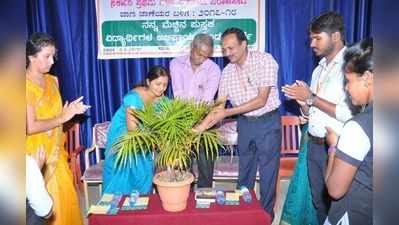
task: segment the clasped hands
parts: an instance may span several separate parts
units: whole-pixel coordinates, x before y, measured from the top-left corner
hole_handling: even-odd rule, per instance
[[[86,105],[82,102],[83,98],[83,96],[80,97],[70,103],[67,100],[65,103],[63,107],[62,114],[63,122],[65,122],[69,120],[74,116],[77,114],[81,114],[87,111],[91,106],[87,105]]]
[[[293,99],[295,99],[301,106],[306,104],[305,103],[306,99],[310,98],[310,97],[312,93],[309,87],[304,81],[296,80],[296,82],[290,85],[285,85],[282,87],[282,91],[286,97]]]

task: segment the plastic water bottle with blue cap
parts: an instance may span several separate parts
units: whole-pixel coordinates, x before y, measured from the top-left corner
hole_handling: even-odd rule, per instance
[[[224,205],[225,203],[225,198],[224,191],[222,190],[216,190],[216,197],[215,195],[216,199],[216,202],[220,205]]]
[[[122,192],[116,192],[113,196],[113,197],[110,203],[111,207],[111,208],[115,208],[118,207],[120,201],[123,195]]]
[[[241,186],[240,189],[241,194],[244,201],[244,202],[249,203],[252,201],[252,197],[251,194],[246,186]]]
[[[134,206],[137,201],[139,197],[139,191],[137,190],[132,190],[132,191],[129,198],[129,202],[130,206]]]

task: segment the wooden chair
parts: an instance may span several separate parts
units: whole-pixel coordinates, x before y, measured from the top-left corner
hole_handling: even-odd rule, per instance
[[[99,194],[101,197],[102,188],[103,176],[102,178],[103,170],[103,161],[100,153],[101,149],[105,149],[107,141],[107,136],[110,124],[110,122],[105,122],[103,123],[99,123],[94,125],[93,129],[92,146],[86,149],[84,153],[85,163],[85,171],[81,179],[83,181],[85,198],[85,204],[87,211],[89,207],[88,188],[88,184],[94,185],[98,185],[99,190]],[[94,151],[95,163],[90,166],[90,156]]]
[[[293,173],[296,163],[300,147],[300,141],[301,137],[299,116],[281,116],[282,132],[282,137],[281,154],[279,174],[280,177],[291,177]]]
[[[80,182],[81,173],[80,154],[84,149],[80,142],[80,124],[78,123],[68,123],[64,126],[66,138],[65,145],[65,149],[68,153],[68,158],[69,164],[73,177],[73,182],[76,189],[79,195],[81,188],[81,180]]]
[[[282,116],[281,119],[282,130],[281,153],[280,164],[276,188],[276,199],[279,199],[281,195],[281,191],[280,182],[281,178],[288,178],[292,176],[294,171],[297,160],[300,147],[300,141],[301,137],[299,116]],[[274,206],[274,211],[278,211],[281,206],[277,200]]]

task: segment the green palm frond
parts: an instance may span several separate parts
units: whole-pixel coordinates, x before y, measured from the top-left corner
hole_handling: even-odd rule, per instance
[[[116,156],[115,166],[119,168],[123,168],[131,164],[132,159],[136,161],[137,154],[141,153],[145,155],[146,153],[151,151],[157,146],[156,137],[149,132],[144,130],[137,129],[126,134],[118,138],[112,146],[113,151]]]
[[[116,166],[120,169],[128,166],[133,160],[137,160],[137,154],[141,154],[146,155],[147,152],[159,150],[156,161],[158,167],[165,168],[172,168],[182,170],[187,169],[191,163],[191,157],[195,151],[200,151],[200,149],[206,151],[206,156],[214,158],[218,153],[218,149],[222,146],[220,140],[218,133],[213,129],[200,133],[193,133],[191,129],[209,113],[211,109],[211,105],[204,103],[197,103],[194,101],[178,99],[172,100],[163,100],[151,106],[147,106],[142,110],[137,110],[135,115],[141,123],[139,128],[122,136],[112,145],[116,155]]]
[[[193,145],[198,154],[202,146],[202,149],[205,153],[206,157],[209,158],[209,157],[213,158],[217,156],[219,148],[224,148],[220,140],[219,135],[214,129],[211,129],[195,135],[193,139]]]

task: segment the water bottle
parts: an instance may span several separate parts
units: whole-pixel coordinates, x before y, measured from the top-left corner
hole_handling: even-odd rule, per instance
[[[115,208],[118,207],[122,194],[121,192],[116,192],[113,197],[110,203],[111,207],[111,208]]]
[[[249,203],[252,201],[252,197],[250,192],[249,191],[247,187],[243,186],[241,186],[240,189],[241,194],[244,201],[244,202]]]
[[[130,195],[129,200],[130,206],[134,206],[137,201],[139,197],[139,193],[138,190],[132,190],[131,194]]]
[[[223,191],[221,190],[217,190],[216,193],[216,197],[215,195],[216,199],[216,202],[220,205],[224,205],[225,201],[225,196]]]

